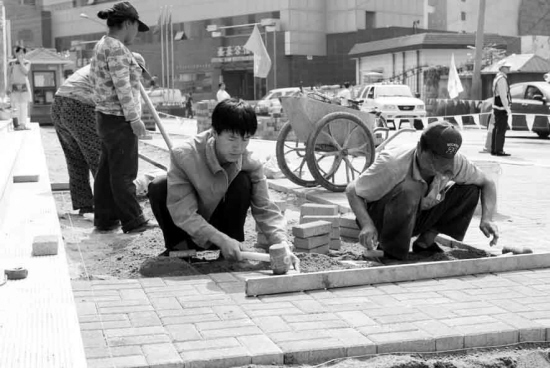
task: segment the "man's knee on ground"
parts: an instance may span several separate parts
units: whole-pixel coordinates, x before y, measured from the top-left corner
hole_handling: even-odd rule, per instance
[[[162,201],[162,200],[166,201],[167,193],[167,176],[163,175],[156,178],[148,184],[148,198],[152,201]]]

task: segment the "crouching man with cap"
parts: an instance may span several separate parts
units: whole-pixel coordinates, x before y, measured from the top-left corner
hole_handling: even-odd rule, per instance
[[[413,253],[425,252],[430,253],[443,252],[435,242],[435,237],[440,233],[445,234],[459,241],[463,240],[481,195],[482,213],[480,229],[486,237],[494,236],[490,245],[495,245],[498,239],[498,230],[493,220],[496,202],[496,190],[495,183],[458,151],[462,143],[461,133],[451,124],[444,121],[439,121],[426,126],[416,147],[398,147],[386,149],[379,154],[373,164],[358,178],[349,184],[346,190],[347,197],[361,230],[359,237],[360,243],[368,249],[382,248],[385,257],[402,260],[407,258],[412,237],[417,237],[413,244]]]

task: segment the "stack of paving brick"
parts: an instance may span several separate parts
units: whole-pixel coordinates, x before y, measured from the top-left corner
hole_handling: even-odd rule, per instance
[[[333,250],[339,250],[341,246],[340,235],[340,215],[337,205],[309,204],[305,204],[301,206],[300,213],[300,224],[316,221],[326,221],[331,223],[331,230],[330,235],[329,248]]]
[[[266,236],[256,224],[255,229],[257,232],[257,239],[256,246],[259,248],[266,249],[266,250],[273,244],[270,244]],[[273,200],[273,201],[277,206],[283,215],[285,214],[286,208],[286,201],[284,200]]]
[[[356,216],[352,213],[343,214],[340,218],[340,223],[339,221],[340,229],[340,236],[343,238],[355,241],[359,241],[358,240],[360,229],[356,222]]]

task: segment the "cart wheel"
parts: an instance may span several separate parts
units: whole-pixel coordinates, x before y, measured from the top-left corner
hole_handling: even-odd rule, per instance
[[[344,191],[348,183],[354,180],[373,163],[375,155],[375,148],[373,136],[367,125],[354,114],[343,112],[335,112],[327,115],[317,122],[315,129],[308,138],[306,146],[306,158],[309,169],[318,184],[329,190],[336,192]]]
[[[297,138],[294,134],[290,122],[287,122],[281,130],[277,139],[276,148],[276,154],[278,165],[283,174],[291,181],[296,184],[305,187],[313,187],[318,185],[308,169],[306,162],[306,150],[305,143],[299,142]]]

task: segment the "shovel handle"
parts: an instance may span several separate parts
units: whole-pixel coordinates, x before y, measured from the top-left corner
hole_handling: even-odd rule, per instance
[[[158,114],[147,93],[145,89],[140,82],[140,89],[141,95],[144,101],[148,107],[159,130],[165,141],[170,152],[172,152],[172,144],[171,140],[166,132]]]

